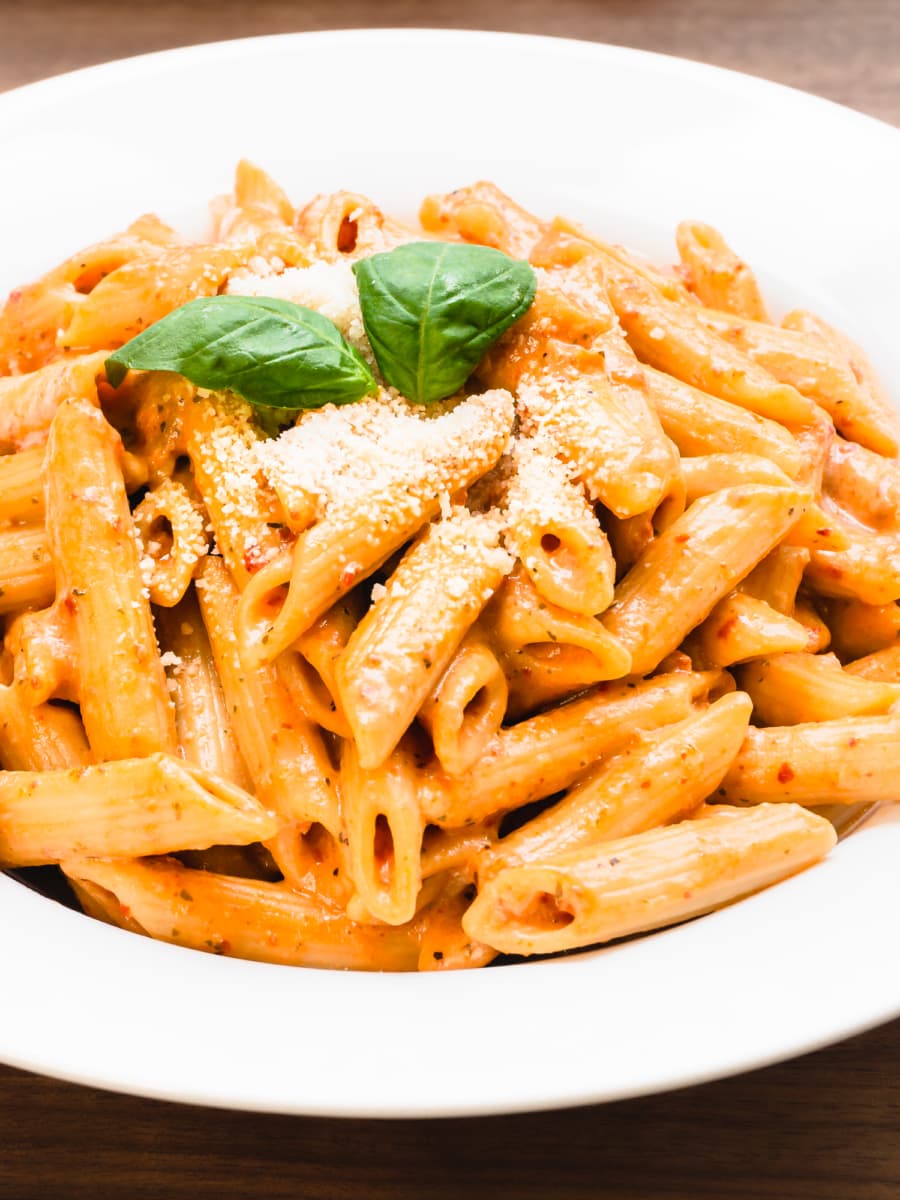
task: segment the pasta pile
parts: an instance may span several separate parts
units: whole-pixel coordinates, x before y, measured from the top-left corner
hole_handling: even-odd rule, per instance
[[[58,863],[86,913],[121,927],[195,949],[294,965],[383,970],[450,969],[589,946],[692,918],[794,874],[827,855],[837,835],[815,806],[895,800],[900,759],[900,429],[862,351],[805,310],[772,321],[752,273],[711,227],[688,221],[677,228],[678,266],[661,270],[564,219],[538,220],[487,182],[424,201],[419,232],[395,223],[363,196],[321,195],[299,210],[262,170],[241,162],[232,194],[213,203],[213,240],[196,245],[149,215],[12,294],[0,316],[0,605],[4,625],[0,718],[0,863],[14,868]],[[266,415],[233,392],[200,387],[173,370],[132,370],[114,388],[105,362],[112,352],[190,300],[221,295],[288,299],[325,315],[374,371],[351,263],[430,238],[492,247],[533,267],[537,287],[532,305],[484,355],[462,393],[423,407],[385,385],[359,401]]]

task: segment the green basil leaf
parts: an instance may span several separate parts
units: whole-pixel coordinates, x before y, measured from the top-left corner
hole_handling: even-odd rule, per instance
[[[384,379],[414,403],[425,404],[446,398],[461,388],[491,344],[533,304],[536,282],[531,266],[488,247],[455,243],[421,242],[403,245],[358,261],[353,267],[357,279],[364,327]]]
[[[310,309],[280,299],[224,295],[193,300],[176,309],[135,337],[106,360],[107,379],[116,387],[129,369],[175,371],[200,387],[231,390],[256,406],[297,410],[353,402],[378,389],[372,370],[329,319]]]

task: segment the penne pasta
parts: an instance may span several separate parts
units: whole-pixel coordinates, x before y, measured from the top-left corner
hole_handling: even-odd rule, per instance
[[[718,603],[707,618],[689,637],[685,643],[693,661],[704,668],[726,667],[771,655],[794,651],[813,651],[815,647],[808,629],[798,620],[784,614],[757,597],[738,591],[731,593]]]
[[[764,322],[768,320],[766,309],[758,284],[749,266],[732,251],[720,233],[710,225],[695,221],[682,221],[676,229],[676,243],[681,261],[687,272],[690,289],[704,305],[739,315],[752,320]]]
[[[512,865],[545,861],[560,854],[602,841],[636,834],[680,819],[701,804],[717,787],[744,740],[752,707],[750,699],[740,691],[721,697],[707,709],[663,729],[642,734],[620,752],[589,771],[557,804],[528,822],[479,857],[478,875],[481,881]]]
[[[0,775],[0,863],[22,866],[50,863],[81,856],[123,857],[160,854],[182,847],[202,848],[218,843],[246,844],[271,835],[278,825],[272,815],[246,793],[214,775],[165,755],[159,754],[70,770],[8,771]],[[78,811],[78,827],[72,827],[71,812]]]
[[[593,616],[603,611],[612,601],[615,578],[615,565],[609,543],[581,489],[570,480],[563,464],[532,439],[519,438],[515,446],[515,469],[505,497],[506,545],[520,560],[539,594],[552,604],[585,616]]]
[[[851,675],[864,679],[893,684],[900,683],[900,646],[894,646],[876,651],[866,656],[845,664],[845,671]]]
[[[666,828],[599,843],[560,856],[546,864],[508,867],[488,882],[462,920],[466,933],[502,952],[521,954],[548,953],[609,941],[698,916],[803,870],[825,856],[837,840],[830,822],[793,804],[763,807],[748,813],[715,808],[707,815]]]
[[[817,316],[801,310],[794,310],[781,321],[784,328],[815,336],[838,361],[845,360],[857,386],[849,409],[834,418],[843,435],[879,454],[894,458],[900,450],[900,433],[897,415],[864,351],[850,339]]]
[[[187,762],[221,777],[246,791],[253,791],[253,784],[237,742],[224,692],[217,672],[196,594],[192,590],[175,606],[157,612],[157,626],[166,664],[175,714],[178,750]]]
[[[69,400],[61,405],[53,422],[45,460],[47,527],[62,602],[72,611],[78,651],[81,713],[91,747],[98,759],[130,758],[175,748],[174,720],[147,597],[139,571],[139,555],[118,457],[119,439],[98,410],[85,401]],[[127,706],[119,703],[123,691],[128,697]]]
[[[198,563],[208,550],[204,518],[184,486],[172,480],[165,480],[147,494],[132,514],[144,553],[141,562],[142,574],[153,604],[168,608],[177,604],[185,594],[191,582]]]
[[[741,685],[751,697],[757,717],[767,725],[786,726],[809,722],[821,722],[847,717],[886,714],[900,698],[900,687],[894,684],[871,681],[844,670],[835,655],[786,653],[748,665],[741,673]]]
[[[277,813],[283,824],[304,828],[317,821],[336,836],[340,828],[334,773],[321,732],[299,711],[275,666],[250,672],[241,661],[235,631],[238,596],[220,558],[205,559],[196,584],[200,609],[238,747],[260,799]]]
[[[615,752],[640,730],[651,729],[684,719],[709,686],[709,679],[702,674],[681,672],[660,676],[644,682],[601,685],[583,697],[499,731],[491,741],[477,767],[459,779],[433,767],[420,778],[420,801],[426,822],[448,828],[479,821],[494,812],[504,812],[566,789],[603,755]]]
[[[431,736],[435,754],[443,770],[452,775],[462,775],[475,765],[502,724],[507,710],[509,686],[501,663],[476,628],[465,638],[442,676],[419,710],[418,719]]]
[[[18,687],[0,686],[0,765],[7,771],[40,772],[83,767],[94,761],[80,716],[69,708],[48,703],[32,706],[21,698]]]
[[[755,804],[771,801],[791,801],[808,804],[844,804],[896,800],[898,768],[900,764],[900,716],[889,714],[882,716],[847,717],[819,722],[750,730],[744,744],[725,777],[717,795],[728,803]]]
[[[42,482],[43,447],[36,447],[16,453],[8,453],[0,457],[0,526],[13,525],[18,526],[43,522],[45,510]]]
[[[720,399],[664,372],[644,364],[643,371],[648,390],[648,397],[658,416],[665,432],[684,456],[701,456],[711,454],[749,453],[767,458],[778,466],[791,478],[797,478],[804,464],[802,453],[794,436],[774,420],[760,416],[726,400]]]
[[[150,215],[11,293],[0,323],[0,865],[67,878],[84,912],[124,929],[195,949],[311,968],[439,971],[486,966],[500,954],[552,953],[599,943],[701,915],[811,864],[874,803],[894,800],[900,752],[900,423],[860,348],[805,310],[772,324],[756,277],[713,226],[685,220],[676,231],[680,265],[660,267],[563,217],[537,216],[485,180],[424,200],[419,231],[394,219],[365,195],[343,190],[294,201],[259,165],[241,160],[230,193],[213,200],[208,238],[190,242]]]
[[[336,666],[335,683],[341,706],[353,735],[362,768],[376,767],[386,759],[402,737],[484,607],[513,563],[499,544],[499,528],[489,519],[460,509],[429,528],[397,566],[385,588],[351,636]]]
[[[188,869],[171,859],[115,862],[96,858],[64,864],[68,875],[80,884],[91,883],[114,895],[121,909],[152,937],[206,952],[297,966],[371,970],[415,970],[418,959],[420,936],[418,928],[355,924],[338,906],[321,897],[292,890],[281,884],[232,877]]]
[[[699,500],[651,545],[617,587],[614,603],[603,616],[604,626],[632,653],[632,672],[645,674],[676,648],[689,631],[706,618],[718,600],[739,583],[780,540],[802,513],[806,500],[803,493],[794,489],[747,486],[722,490]],[[673,607],[668,597],[679,595],[679,606]]]
[[[422,880],[420,855],[424,825],[417,795],[417,762],[414,746],[401,744],[386,761],[368,769],[362,765],[358,751],[352,740],[343,744],[341,763],[342,813],[349,843],[349,862],[351,874],[360,901],[372,918],[394,925],[400,925],[414,918]]]
[[[39,526],[0,530],[0,614],[15,612],[19,610],[44,608],[52,602],[56,593],[56,574],[46,531]]]

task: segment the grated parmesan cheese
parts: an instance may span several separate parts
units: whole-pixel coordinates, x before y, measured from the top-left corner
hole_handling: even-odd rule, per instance
[[[279,274],[269,271],[269,265],[262,260],[265,270],[259,270],[257,260],[253,260],[250,265],[251,269],[234,273],[230,278],[227,287],[228,294],[271,297],[286,300],[315,310],[333,322],[345,337],[370,363],[374,363],[374,355],[365,334],[355,277],[350,263],[342,260],[333,262],[319,261],[307,267],[288,268]]]

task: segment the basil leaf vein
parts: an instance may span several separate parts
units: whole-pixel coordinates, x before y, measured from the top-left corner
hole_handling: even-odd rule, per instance
[[[357,279],[364,327],[384,379],[415,403],[426,404],[444,399],[460,389],[491,345],[532,306],[537,283],[530,264],[514,259],[492,248],[458,243],[417,242],[361,260],[352,266]]]
[[[378,390],[371,368],[331,321],[316,311],[276,298],[227,295],[195,299],[169,313],[107,358],[106,371],[110,383],[117,387],[129,369],[175,371],[200,387],[231,390],[255,406],[294,410],[353,402]]]

